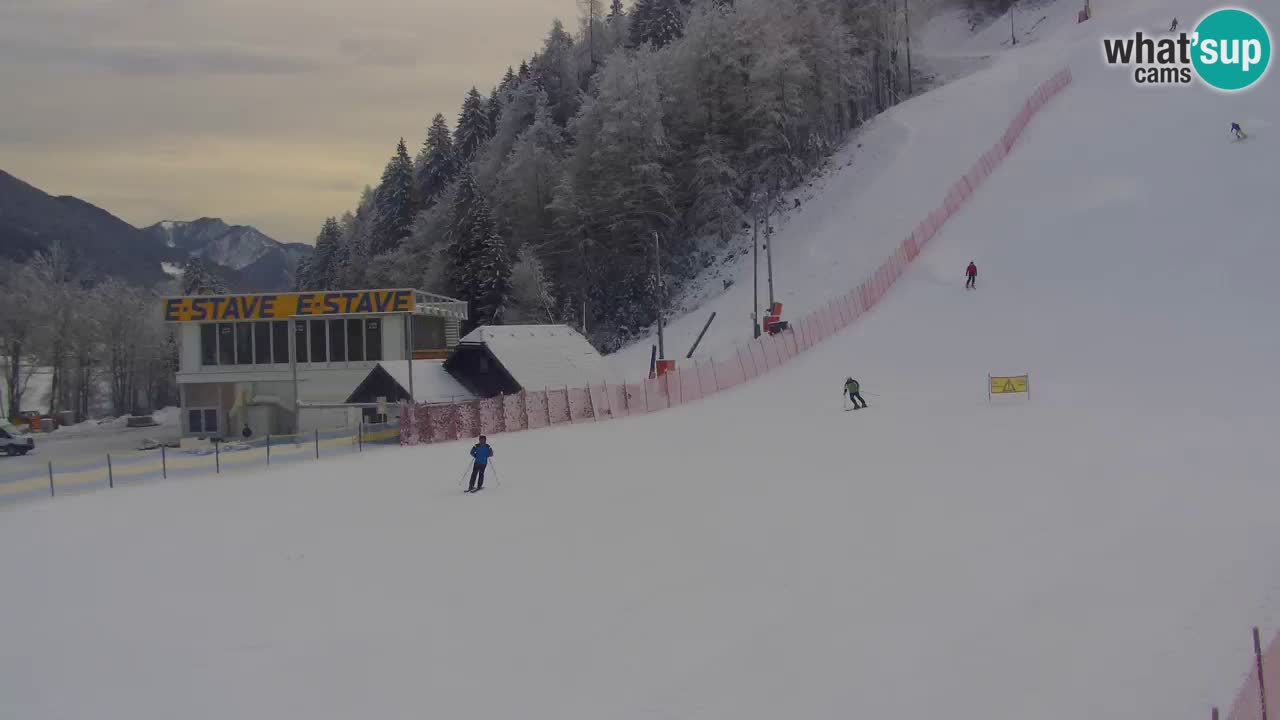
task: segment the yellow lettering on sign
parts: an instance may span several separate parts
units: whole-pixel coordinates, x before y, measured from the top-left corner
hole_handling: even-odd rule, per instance
[[[281,320],[300,315],[307,316],[406,313],[413,310],[413,292],[408,290],[292,293],[206,297],[167,298],[164,302],[165,322],[192,322],[264,320]]]

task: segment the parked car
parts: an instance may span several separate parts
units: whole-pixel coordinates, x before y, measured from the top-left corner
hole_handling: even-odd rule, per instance
[[[0,425],[0,453],[11,456],[16,455],[24,455],[34,449],[34,439],[29,436],[21,437],[15,427],[8,425]]]

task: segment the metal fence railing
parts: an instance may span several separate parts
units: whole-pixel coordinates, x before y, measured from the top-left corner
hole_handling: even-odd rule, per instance
[[[364,424],[355,429],[321,430],[295,435],[276,435],[252,440],[219,443],[193,450],[168,448],[73,458],[51,458],[36,462],[33,456],[11,461],[22,464],[11,469],[0,460],[0,504],[99,490],[163,479],[230,473],[278,464],[320,459],[400,444],[399,421],[381,424]]]

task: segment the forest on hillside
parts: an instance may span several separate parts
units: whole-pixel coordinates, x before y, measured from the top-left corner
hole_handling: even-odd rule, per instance
[[[572,34],[556,19],[539,51],[501,78],[486,95],[473,86],[453,122],[437,113],[415,154],[401,138],[377,185],[366,188],[353,211],[324,221],[312,259],[298,270],[298,290],[403,286],[446,294],[469,301],[473,323],[561,322],[585,329],[597,348],[609,353],[650,328],[656,322],[662,286],[668,293],[690,279],[752,219],[772,215],[785,192],[802,182],[867,118],[905,99],[908,83],[910,17],[904,0],[639,0],[626,9],[620,0],[579,0],[581,15]]]

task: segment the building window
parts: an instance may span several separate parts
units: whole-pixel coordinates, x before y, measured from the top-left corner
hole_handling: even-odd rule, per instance
[[[307,331],[308,323],[305,321],[296,321],[295,334],[295,362],[300,363],[305,363],[309,362],[308,341]]]
[[[236,361],[235,344],[234,325],[230,323],[222,323],[218,325],[218,342],[219,350],[218,357],[220,365],[234,365]]]
[[[272,321],[271,328],[273,355],[273,362],[277,364],[286,364],[290,362],[289,353],[289,325],[288,321]]]
[[[254,363],[253,340],[253,327],[252,323],[235,323],[236,343],[236,364],[243,365],[251,365]]]
[[[341,319],[332,319],[328,321],[329,327],[329,356],[331,362],[345,362],[346,358],[345,345],[346,340],[345,321]]]
[[[219,430],[218,410],[214,408],[189,408],[188,413],[188,430],[190,434],[217,434]]]
[[[359,319],[347,319],[346,324],[347,346],[350,361],[357,362],[365,360],[365,349],[362,330],[363,330],[363,320]]]
[[[412,327],[413,339],[412,346],[414,350],[441,350],[446,349],[445,323],[444,318],[414,315],[412,321]]]
[[[217,344],[218,333],[216,324],[202,324],[200,327],[200,337],[201,359],[202,365],[209,366],[216,366],[218,361]]]
[[[369,361],[382,361],[382,344],[381,319],[365,319],[365,358]]]
[[[257,322],[252,323],[254,338],[254,364],[268,364],[272,363],[271,344],[272,335],[270,323],[264,322]]]
[[[326,333],[326,320],[308,320],[310,332],[310,346],[311,356],[310,361],[313,363],[322,363],[327,361]]]

